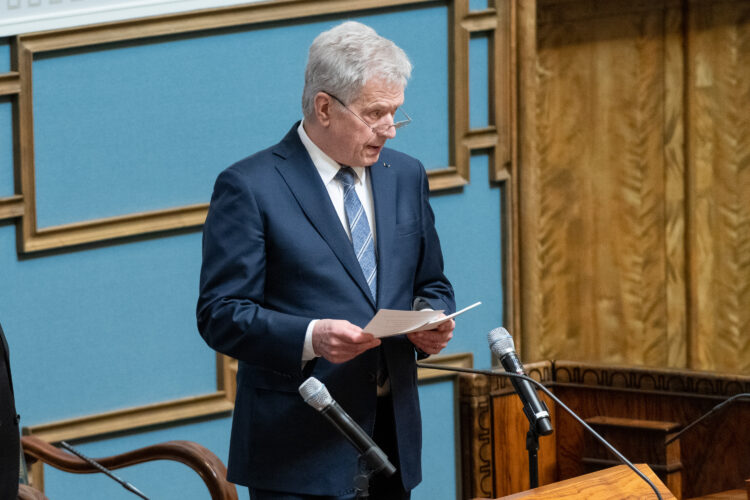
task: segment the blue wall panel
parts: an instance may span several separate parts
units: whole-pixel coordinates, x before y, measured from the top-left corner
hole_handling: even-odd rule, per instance
[[[194,313],[200,257],[200,234],[192,234],[19,261],[15,254],[15,233],[12,226],[0,226],[0,264],[3,285],[0,303],[0,317],[12,348],[14,377],[20,413],[24,416],[23,426],[216,391],[215,359],[196,331]]]
[[[4,73],[10,71],[10,42],[8,38],[4,38],[0,37],[0,73]]]
[[[231,30],[195,36],[60,52],[37,57],[34,63],[34,120],[38,215],[40,227],[208,201],[216,174],[234,161],[276,142],[299,117],[306,49],[314,36],[344,19],[331,17],[311,24],[279,23],[248,30]],[[21,425],[30,425],[215,391],[215,356],[198,335],[194,317],[200,261],[200,233],[168,234],[18,259],[14,225],[0,221],[0,319],[9,339]],[[458,319],[455,336],[445,353],[472,352],[478,368],[490,367],[485,333],[502,323],[501,188],[489,184],[488,155],[478,154],[471,158],[471,183],[462,189],[433,195],[432,202],[445,255],[446,273],[454,283],[459,307],[481,300],[483,305]],[[431,2],[428,7],[404,8],[358,18],[402,46],[414,62],[414,74],[407,90],[404,107],[414,120],[390,145],[420,158],[428,169],[449,165],[448,8]],[[431,382],[420,388],[425,433],[424,452],[425,483],[415,492],[415,499],[452,498],[457,487],[453,382]],[[226,462],[230,421],[224,418],[83,443],[81,449],[92,456],[105,456],[166,439],[190,439],[203,443]],[[202,485],[181,467],[158,464],[130,469],[122,474],[153,498],[206,498]],[[130,498],[129,493],[107,480],[58,474],[47,468],[49,498]],[[472,117],[487,117],[487,44],[481,40],[471,42]],[[0,198],[13,192],[9,101],[0,101]],[[0,43],[0,69],[6,51]]]
[[[423,384],[419,387],[423,429],[423,482],[413,491],[412,500],[437,500],[457,498],[454,494],[458,488],[458,479],[454,473],[459,466],[460,454],[457,454],[456,443],[458,436],[454,407],[455,401],[453,380],[437,382],[431,382]]]
[[[12,119],[12,103],[10,97],[0,97],[0,198],[10,196],[14,194],[13,159],[13,142]]]
[[[217,172],[247,155],[276,143],[301,115],[300,106],[307,47],[317,34],[339,21],[285,26],[139,44],[118,44],[90,50],[58,52],[37,57],[34,66],[34,114],[38,225],[43,227],[207,201]],[[410,10],[361,18],[386,36],[392,36],[414,59],[417,67],[405,107],[415,121],[403,138],[427,165],[448,165],[447,42],[447,8],[419,9],[420,23],[415,24]]]
[[[469,82],[470,106],[470,127],[475,128],[486,127],[490,124],[489,119],[490,104],[489,103],[489,58],[490,38],[487,33],[478,33],[472,35],[470,41],[470,78]]]
[[[489,6],[489,1],[487,0],[469,0],[469,6],[470,10],[483,10],[488,8]]]
[[[501,207],[500,188],[489,185],[488,160],[487,155],[474,155],[471,160],[471,183],[465,186],[460,196],[452,193],[433,195],[431,201],[435,213],[438,232],[440,236],[445,260],[445,271],[454,286],[458,308],[467,306],[477,301],[483,301],[482,305],[457,318],[454,338],[443,353],[464,352],[474,352],[474,365],[479,368],[490,368],[491,362],[486,336],[488,331],[502,324],[503,313],[502,302]]]

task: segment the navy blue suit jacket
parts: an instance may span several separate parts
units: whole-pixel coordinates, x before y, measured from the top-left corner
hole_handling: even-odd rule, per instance
[[[375,413],[377,349],[373,349],[348,362],[335,365],[320,357],[303,366],[301,360],[306,329],[311,319],[345,319],[363,328],[379,308],[409,310],[415,297],[422,297],[435,309],[455,310],[453,290],[443,273],[443,259],[430,205],[426,172],[418,160],[385,148],[378,163],[369,167],[374,201],[378,259],[377,304],[373,300],[350,242],[319,175],[298,136],[296,123],[280,143],[234,164],[218,176],[204,228],[203,257],[197,313],[199,332],[212,348],[239,360],[238,384],[232,428],[228,478],[233,482],[257,488],[315,494],[340,494],[351,490],[357,463],[357,452],[324,418],[302,400],[297,388],[310,375],[322,380],[335,400],[368,432],[372,434]],[[405,487],[409,490],[421,481],[421,426],[414,347],[405,336],[387,338],[382,344],[391,384],[401,471]]]

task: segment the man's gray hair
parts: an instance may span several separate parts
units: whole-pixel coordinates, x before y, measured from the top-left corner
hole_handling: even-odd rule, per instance
[[[303,113],[305,117],[314,117],[314,97],[321,91],[333,94],[347,104],[356,100],[365,84],[372,79],[380,79],[389,84],[394,84],[405,87],[411,74],[412,65],[403,50],[391,41],[378,35],[373,29],[359,22],[348,21],[318,35],[310,46],[305,76],[305,83],[302,99]]]

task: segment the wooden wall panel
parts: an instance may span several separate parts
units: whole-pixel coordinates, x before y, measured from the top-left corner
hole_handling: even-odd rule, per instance
[[[691,311],[690,360],[692,366],[750,373],[750,2],[691,2],[688,26],[689,110],[688,120],[689,152],[689,198],[691,221],[689,248],[691,255]]]
[[[750,373],[750,82],[750,3],[743,1],[664,0],[656,2],[541,0],[519,9],[519,175],[521,328],[520,343],[524,359],[562,358]]]
[[[669,1],[649,4],[541,1],[537,5],[534,45],[530,70],[520,74],[531,81],[522,82],[521,113],[528,125],[520,140],[532,142],[521,161],[521,227],[524,355],[525,359],[568,358],[659,365],[683,366],[685,357],[684,256],[682,250],[684,215],[680,119],[682,111],[681,88],[683,65],[675,49],[680,39],[681,9]]]

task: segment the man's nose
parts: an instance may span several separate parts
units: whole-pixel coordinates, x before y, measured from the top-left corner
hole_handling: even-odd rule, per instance
[[[387,127],[383,135],[388,139],[392,139],[395,138],[396,134],[396,128],[395,128],[392,123],[391,125]]]

